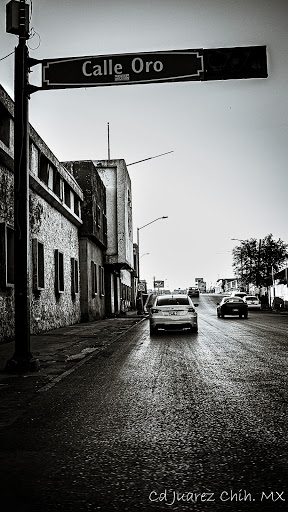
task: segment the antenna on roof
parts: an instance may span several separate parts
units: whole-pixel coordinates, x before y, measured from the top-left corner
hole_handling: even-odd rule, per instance
[[[110,134],[109,125],[109,121],[107,124],[107,130],[108,134],[107,132],[108,138],[108,161],[110,161]]]

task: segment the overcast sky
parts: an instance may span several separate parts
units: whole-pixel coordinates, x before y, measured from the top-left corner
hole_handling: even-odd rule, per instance
[[[231,251],[235,244],[230,238],[260,238],[270,233],[288,243],[287,201],[288,181],[287,165],[288,159],[288,0],[132,0],[33,0],[31,24],[33,37],[28,41],[30,56],[37,59],[151,51],[260,45],[267,45],[269,78],[261,79],[153,84],[38,91],[30,96],[30,122],[60,161],[86,159],[108,159],[107,122],[110,126],[110,158],[124,158],[127,164],[169,151],[173,153],[128,167],[132,182],[133,222],[136,243],[136,229],[162,216],[169,216],[140,230],[141,277],[151,286],[153,277],[165,280],[165,286],[171,289],[193,285],[196,277],[203,277],[209,286],[219,278],[233,276]],[[6,0],[1,0],[0,59],[10,53],[18,43],[18,37],[6,32],[5,17]],[[12,55],[0,61],[0,83],[13,98],[14,60]],[[39,84],[41,65],[33,68],[30,81]]]

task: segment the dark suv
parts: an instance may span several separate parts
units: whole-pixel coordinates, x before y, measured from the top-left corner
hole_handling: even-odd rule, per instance
[[[199,297],[199,289],[196,287],[189,287],[187,293],[189,297]]]

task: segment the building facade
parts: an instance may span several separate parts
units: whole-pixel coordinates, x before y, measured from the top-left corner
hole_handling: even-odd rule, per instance
[[[83,321],[89,321],[123,313],[132,307],[136,276],[134,270],[132,228],[132,211],[131,182],[124,160],[102,161],[59,162],[35,130],[29,126],[29,161],[30,255],[29,278],[31,334],[37,333]],[[14,103],[0,85],[0,342],[12,339],[14,331],[14,123]]]
[[[133,237],[132,214],[132,193],[130,176],[127,170],[126,162],[122,159],[108,161],[98,160],[93,162],[106,188],[107,234],[107,248],[105,256],[105,277],[106,299],[106,311],[107,315],[112,315],[125,312],[133,307],[134,276],[133,272],[134,268]]]
[[[91,321],[106,317],[105,298],[105,276],[104,271],[105,255],[107,248],[107,225],[106,202],[106,189],[92,161],[76,161],[72,162],[65,162],[64,165],[73,175],[83,192],[84,198],[82,208],[82,217],[83,223],[79,228],[79,247],[80,251],[79,256],[80,267],[81,311],[81,317],[82,321]]]
[[[60,163],[34,129],[30,125],[29,146],[29,189],[30,257],[29,276],[31,333],[35,333],[79,322],[81,317],[80,310],[79,277],[79,244],[78,229],[82,225],[81,214],[81,204],[83,200],[83,193],[76,181]],[[1,251],[0,306],[1,310],[0,339],[5,340],[13,337],[14,327],[14,271],[14,167],[13,163],[14,149],[14,104],[4,90],[0,88],[1,119],[0,140],[0,221]]]

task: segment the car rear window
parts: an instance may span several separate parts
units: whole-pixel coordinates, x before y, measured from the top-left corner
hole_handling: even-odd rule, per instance
[[[159,297],[157,300],[157,305],[160,306],[182,305],[189,305],[190,303],[188,298],[184,296],[182,297],[169,297],[171,298],[163,297]]]
[[[258,300],[256,296],[247,296],[246,295],[245,300]]]
[[[228,302],[231,303],[229,302],[235,303],[244,302],[242,298],[235,296],[236,297],[224,299],[225,304],[226,303]]]

